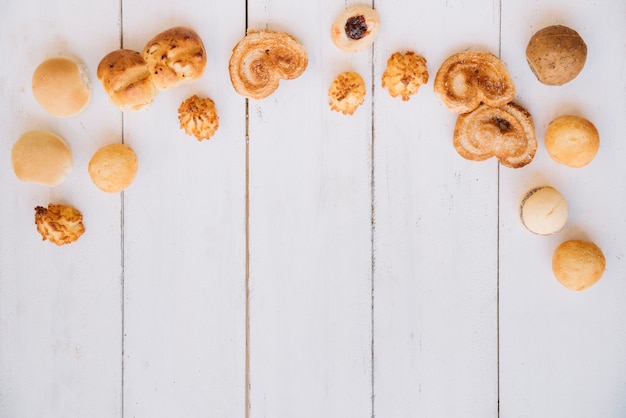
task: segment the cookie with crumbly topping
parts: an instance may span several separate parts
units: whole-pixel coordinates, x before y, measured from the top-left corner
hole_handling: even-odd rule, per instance
[[[330,109],[340,112],[346,115],[352,115],[363,102],[366,94],[365,84],[363,78],[356,72],[343,72],[338,74],[331,84],[328,92]]]

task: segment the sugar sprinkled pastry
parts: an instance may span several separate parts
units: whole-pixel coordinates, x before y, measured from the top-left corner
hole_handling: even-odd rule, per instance
[[[62,117],[72,117],[81,113],[89,104],[91,97],[91,87],[87,69],[83,63],[74,58],[61,56],[48,59],[42,62],[35,70],[32,77],[32,91],[36,100],[46,111],[55,116]]]
[[[530,189],[524,196],[520,204],[520,209],[519,213],[522,224],[530,231],[539,235],[549,235],[554,234],[562,230],[565,225],[568,218],[568,207],[566,201],[559,191],[550,186],[540,186]]]
[[[341,50],[345,52],[358,52],[372,45],[378,34],[380,26],[380,19],[378,13],[371,7],[364,5],[357,5],[346,9],[339,14],[331,26],[331,38],[334,44]]]
[[[392,97],[401,97],[403,101],[408,101],[410,96],[418,92],[419,87],[427,83],[429,78],[426,62],[425,58],[411,50],[404,53],[398,52],[393,53],[388,60],[385,72],[382,77],[382,87],[388,89],[389,93]]]
[[[278,88],[280,79],[288,80],[297,78],[304,72],[308,64],[308,55],[302,44],[289,34],[270,30],[249,30],[246,36],[234,47],[229,63],[229,71],[232,84],[236,92],[243,96],[253,99],[262,99],[273,93]]]
[[[366,88],[363,78],[356,72],[344,72],[337,75],[331,84],[329,91],[329,103],[330,107],[333,111],[337,111],[347,115],[352,115],[359,106],[363,103],[366,92]]]
[[[85,231],[82,213],[77,209],[69,205],[55,204],[48,204],[47,208],[42,206],[35,207],[35,221],[36,227],[43,240],[47,240],[59,246],[69,244],[79,239]]]
[[[210,139],[215,133],[219,126],[219,118],[214,101],[209,98],[201,98],[196,95],[192,95],[181,103],[178,109],[180,128],[184,130],[187,135],[193,136],[199,141]]]
[[[556,118],[548,125],[545,136],[545,146],[548,153],[552,159],[558,163],[574,168],[579,168],[587,165],[595,158],[600,146],[600,139],[598,131],[594,124],[588,120],[582,117],[573,115],[564,115]]]
[[[514,168],[520,168],[530,163],[534,158],[537,148],[537,142],[534,124],[532,117],[522,106],[512,102],[499,107],[494,107],[484,104],[479,105],[475,110],[458,116],[453,135],[453,141],[455,148],[460,155],[468,160],[481,161],[495,156],[503,166]]]
[[[562,243],[554,250],[552,260],[552,266],[553,272],[557,280],[564,286],[569,289],[577,291],[585,290],[599,281],[603,275],[606,268],[606,259],[604,254],[600,248],[594,242],[583,240],[570,240]]]
[[[504,63],[492,53],[483,51],[468,50],[453,54],[444,61],[437,72],[434,83],[434,90],[444,105],[450,110],[455,113],[461,114],[470,112],[483,103],[493,107],[499,107],[512,101],[516,93],[515,85]]]

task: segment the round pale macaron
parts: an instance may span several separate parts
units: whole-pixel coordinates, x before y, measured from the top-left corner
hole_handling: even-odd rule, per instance
[[[553,272],[557,280],[564,286],[569,289],[578,291],[586,289],[598,282],[604,273],[606,266],[606,259],[601,249],[593,242],[581,240],[571,240],[562,243],[554,251],[552,259],[552,266]]]
[[[568,218],[568,206],[566,201],[559,191],[550,186],[540,186],[532,189],[527,192],[521,200],[519,212],[522,223],[529,231],[539,235],[549,235],[554,234],[562,230],[565,225]]]
[[[62,117],[71,117],[80,114],[89,104],[91,97],[91,86],[86,67],[76,59],[69,57],[55,57],[43,61],[35,70],[32,77],[32,91],[36,100],[46,111],[55,116]]]
[[[127,188],[133,181],[138,170],[138,160],[136,155],[132,148],[124,144],[110,144],[99,149],[92,157],[88,165],[88,172],[94,184],[103,191],[110,193],[120,192]]]
[[[32,130],[22,134],[12,147],[11,159],[14,172],[20,181],[37,183],[51,186],[55,186],[63,182],[72,171],[73,163],[72,153],[69,146],[65,140],[52,132],[37,130]]]
[[[571,167],[576,168],[585,166],[591,162],[595,157],[599,149],[600,143],[600,139],[598,131],[594,125],[588,120],[582,117],[571,115],[566,115],[555,118],[548,126],[545,136],[545,146],[548,153],[555,162]]]

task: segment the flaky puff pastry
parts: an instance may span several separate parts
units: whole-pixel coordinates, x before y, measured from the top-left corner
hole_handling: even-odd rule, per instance
[[[468,50],[454,54],[445,60],[436,74],[434,84],[434,90],[444,105],[453,112],[459,114],[467,113],[477,108],[480,103],[484,103],[493,107],[501,106],[510,102],[514,99],[516,91],[514,83],[504,63],[496,56],[488,52]]]
[[[537,143],[533,119],[529,113],[522,107],[514,103],[508,103],[498,108],[483,104],[469,113],[459,115],[455,126],[453,139],[454,147],[461,156],[471,161],[481,161],[495,156],[502,165],[512,168],[520,168],[530,163],[533,159],[537,149]]]
[[[363,78],[357,72],[344,72],[337,75],[331,84],[328,92],[329,96],[329,104],[331,109],[342,113],[346,115],[352,115],[357,108],[363,103],[366,93],[366,88]]]
[[[217,130],[219,126],[219,118],[214,101],[209,98],[200,98],[195,94],[181,103],[178,110],[180,126],[188,135],[195,136],[198,141],[207,140],[211,138]]]
[[[262,99],[273,93],[278,87],[280,79],[290,80],[298,77],[306,70],[308,63],[308,55],[302,44],[292,36],[286,33],[267,30],[250,30],[247,34],[234,48],[229,63],[229,69],[231,81],[236,92],[251,99]]]
[[[401,96],[403,101],[408,101],[410,96],[418,92],[419,87],[427,83],[429,78],[426,62],[425,58],[412,51],[407,51],[406,53],[396,52],[391,55],[387,62],[387,66],[382,78],[382,87],[388,89],[390,95],[393,97]]]
[[[48,240],[56,245],[60,246],[74,242],[85,232],[85,228],[83,224],[83,217],[81,212],[72,206],[64,205],[49,204],[47,208],[40,206],[35,207],[35,223],[38,231],[44,240]]]

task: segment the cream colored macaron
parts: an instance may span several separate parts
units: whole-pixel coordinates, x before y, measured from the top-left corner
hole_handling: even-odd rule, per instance
[[[553,272],[557,280],[564,286],[569,289],[578,291],[586,289],[598,282],[604,273],[606,266],[606,259],[601,249],[594,242],[579,240],[571,240],[562,243],[554,250],[552,261],[552,266]]]
[[[96,186],[105,192],[112,193],[120,192],[127,188],[133,181],[138,170],[138,159],[133,149],[126,145],[122,144],[110,144],[101,148],[94,154],[89,163],[88,168],[89,175]]]
[[[550,235],[558,232],[565,226],[568,216],[568,206],[563,196],[555,188],[548,186],[540,186],[529,190],[524,196],[520,205],[520,217],[523,225],[530,231],[539,235]]]
[[[70,117],[75,116],[82,112],[90,102],[91,94],[91,87],[86,67],[76,59],[68,57],[55,57],[43,61],[35,70],[32,77],[32,91],[36,100],[46,111],[55,116],[62,117]]]
[[[51,132],[34,130],[23,133],[13,146],[11,155],[13,170],[20,181],[38,183],[51,186],[55,186],[63,182],[72,171],[73,163],[72,153],[69,146],[63,138]]]

